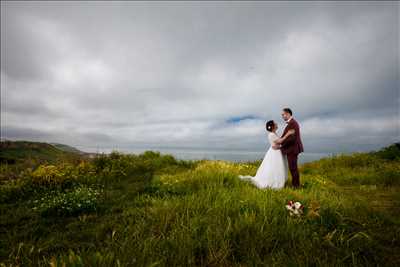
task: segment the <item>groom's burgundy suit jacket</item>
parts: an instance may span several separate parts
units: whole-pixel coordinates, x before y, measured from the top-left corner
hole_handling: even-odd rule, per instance
[[[293,134],[287,137],[281,145],[280,151],[281,150],[283,154],[287,155],[288,154],[296,155],[302,152],[304,152],[303,146],[300,135],[300,129],[299,125],[296,120],[292,117],[292,118],[288,123],[282,135],[282,137],[291,129],[295,129],[295,134]]]

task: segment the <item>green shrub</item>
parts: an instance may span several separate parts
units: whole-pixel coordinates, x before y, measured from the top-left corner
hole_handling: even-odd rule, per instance
[[[151,182],[155,169],[154,165],[151,160],[132,154],[126,155],[117,152],[113,152],[109,155],[101,155],[93,160],[94,170],[97,174],[99,178],[105,182],[119,182],[125,180],[132,180],[140,182],[147,185]]]
[[[390,160],[399,160],[400,158],[400,143],[396,143],[392,145],[384,148],[377,152],[371,154],[378,156],[380,158]]]
[[[70,165],[40,165],[36,170],[32,172],[31,177],[32,185],[40,187],[66,187],[70,186],[75,183],[78,177],[74,172],[74,166]]]

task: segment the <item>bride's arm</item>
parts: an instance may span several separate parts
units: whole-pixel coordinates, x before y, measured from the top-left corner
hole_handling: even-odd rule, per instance
[[[285,140],[291,135],[295,133],[295,130],[294,129],[290,129],[283,137],[275,140],[274,141],[275,144],[282,144],[284,141]]]

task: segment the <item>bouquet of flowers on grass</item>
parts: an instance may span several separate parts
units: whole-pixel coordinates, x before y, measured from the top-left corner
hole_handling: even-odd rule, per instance
[[[299,202],[295,202],[291,200],[290,200],[286,206],[286,208],[289,212],[290,216],[299,216],[303,214],[303,212],[304,206]]]

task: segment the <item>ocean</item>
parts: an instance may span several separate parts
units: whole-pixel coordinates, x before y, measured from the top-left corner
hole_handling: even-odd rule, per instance
[[[185,160],[198,160],[202,159],[217,160],[223,160],[235,162],[244,162],[249,161],[262,160],[266,152],[264,151],[244,151],[222,150],[202,150],[180,149],[128,149],[130,150],[116,148],[117,151],[124,153],[131,153],[138,154],[142,153],[147,150],[158,151],[162,154],[172,154],[175,158]],[[317,160],[324,157],[328,157],[332,155],[328,153],[301,153],[298,159],[300,164]],[[111,151],[105,151],[107,153]]]

